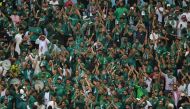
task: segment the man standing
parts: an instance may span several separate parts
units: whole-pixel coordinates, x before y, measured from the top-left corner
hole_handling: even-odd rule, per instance
[[[18,54],[19,56],[21,52],[20,47],[21,42],[22,44],[23,39],[22,38],[23,34],[23,30],[21,29],[20,29],[18,34],[15,35],[15,39],[16,45],[15,50]]]
[[[164,76],[165,80],[165,90],[167,91],[171,91],[172,90],[172,86],[176,83],[176,77],[173,76],[173,72],[169,69],[167,70],[167,74],[163,73],[161,74]]]
[[[34,43],[39,44],[39,49],[38,47],[39,51],[38,54],[39,52],[39,56],[40,56],[46,53],[47,51],[48,53],[48,44],[50,44],[50,42],[46,37],[45,35],[43,35],[39,36],[39,37],[36,41],[36,42]]]

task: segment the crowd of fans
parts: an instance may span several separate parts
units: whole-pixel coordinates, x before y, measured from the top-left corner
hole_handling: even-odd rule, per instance
[[[0,5],[0,105],[0,109],[190,109],[190,0],[1,0]]]

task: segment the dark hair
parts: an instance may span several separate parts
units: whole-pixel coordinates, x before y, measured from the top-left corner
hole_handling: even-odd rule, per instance
[[[37,100],[39,104],[39,105],[43,104],[43,97],[42,96],[38,96]]]
[[[53,109],[51,105],[47,107],[49,108],[47,109]]]
[[[187,28],[186,30],[185,28],[181,30],[182,35],[187,35]]]
[[[32,109],[37,109],[37,106],[35,105],[33,105]]]

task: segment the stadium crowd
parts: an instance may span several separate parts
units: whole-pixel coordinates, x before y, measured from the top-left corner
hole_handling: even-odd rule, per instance
[[[0,3],[0,100],[0,109],[190,109],[190,0],[1,0]]]

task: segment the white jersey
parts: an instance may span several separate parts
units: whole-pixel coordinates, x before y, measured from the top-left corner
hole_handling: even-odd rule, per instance
[[[20,49],[20,45],[23,39],[22,38],[22,34],[19,33],[15,35],[15,39],[16,45],[15,50],[18,54],[19,56],[21,52]]]
[[[38,51],[40,57],[41,55],[46,53],[48,50],[48,45],[50,42],[47,38],[46,39],[42,41],[43,40],[38,39],[36,40],[36,44],[39,44],[39,53]]]

